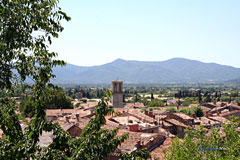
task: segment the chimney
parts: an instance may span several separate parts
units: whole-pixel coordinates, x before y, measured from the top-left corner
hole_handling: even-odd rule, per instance
[[[171,119],[171,115],[172,113],[173,112],[169,111],[167,113],[167,119]]]
[[[77,112],[76,117],[76,118],[79,123],[79,114]]]
[[[139,147],[137,146],[141,146],[141,141],[137,141],[137,142],[136,146]]]
[[[196,118],[195,114],[192,114],[191,116],[192,118]]]
[[[205,117],[208,118],[209,116],[208,111],[205,112]]]
[[[69,121],[69,117],[68,116],[64,117],[66,118],[66,122],[71,123]]]
[[[145,115],[148,115],[149,113],[146,109],[145,111]]]
[[[153,112],[151,110],[148,115],[153,118]]]
[[[128,125],[130,133],[131,132],[138,132],[139,125],[137,124],[133,124],[135,125]]]

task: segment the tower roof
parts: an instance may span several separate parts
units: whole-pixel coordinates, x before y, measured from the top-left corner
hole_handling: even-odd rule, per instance
[[[114,80],[111,82],[122,82],[124,81],[118,80]]]

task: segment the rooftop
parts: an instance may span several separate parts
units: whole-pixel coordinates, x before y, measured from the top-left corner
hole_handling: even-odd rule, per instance
[[[148,123],[153,123],[155,121],[154,118],[151,117],[146,115],[145,114],[140,111],[142,110],[136,109],[129,109],[128,112],[129,113],[133,115],[139,119],[144,122],[145,121],[150,122]]]
[[[220,116],[228,116],[233,115],[237,113],[240,113],[240,110],[235,110],[233,111],[232,111],[220,114]]]
[[[209,119],[211,119],[215,121],[217,121],[221,123],[225,123],[230,121],[229,120],[221,116],[215,116],[213,117],[209,117]]]
[[[172,114],[179,116],[177,117],[181,117],[181,118],[186,120],[190,120],[195,119],[191,117],[182,113],[174,113]]]
[[[152,141],[156,138],[164,138],[164,136],[157,133],[145,133],[133,132],[129,132],[129,138],[118,147],[118,149],[120,149],[123,153],[127,152],[129,153],[137,149],[137,147],[136,147],[138,143],[139,141],[141,145],[145,145],[151,141]]]
[[[166,121],[171,124],[182,127],[186,128],[187,126],[184,124],[174,119],[167,119]]]

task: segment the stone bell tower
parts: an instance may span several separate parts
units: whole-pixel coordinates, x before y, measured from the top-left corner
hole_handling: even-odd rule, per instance
[[[113,81],[112,82],[112,103],[114,108],[122,108],[123,106],[122,102],[123,104],[123,81],[119,80],[115,80]]]

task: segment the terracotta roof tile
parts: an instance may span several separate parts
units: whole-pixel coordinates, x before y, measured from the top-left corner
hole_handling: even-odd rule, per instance
[[[174,114],[181,118],[186,120],[190,120],[195,119],[191,117],[182,113],[172,113]]]
[[[225,113],[220,114],[220,116],[227,116],[232,115],[236,113],[240,113],[240,110],[237,110],[233,111]]]

